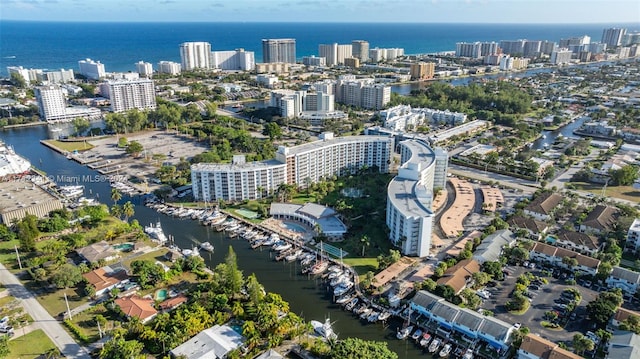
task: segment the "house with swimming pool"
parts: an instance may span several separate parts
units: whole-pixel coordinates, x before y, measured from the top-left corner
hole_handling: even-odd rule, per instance
[[[468,309],[459,307],[446,301],[442,298],[426,291],[419,291],[410,303],[411,310],[436,323],[438,327],[436,334],[441,336],[452,337],[452,334],[457,334],[459,339],[469,344],[479,344],[486,343],[487,346],[501,353],[505,353],[508,349],[511,343],[511,333],[517,330],[513,325],[498,319],[484,315]]]
[[[331,238],[341,238],[347,231],[346,225],[340,220],[336,211],[328,207],[313,203],[308,203],[303,205],[288,203],[272,203],[270,209],[270,215],[274,218],[282,221],[284,226],[288,229],[298,232],[305,229],[298,226],[294,223],[299,223],[313,230],[318,230],[324,235]]]

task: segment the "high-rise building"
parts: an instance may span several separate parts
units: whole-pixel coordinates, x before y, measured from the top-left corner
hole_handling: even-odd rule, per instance
[[[495,42],[481,42],[481,56],[485,56],[494,55],[499,53],[499,44]]]
[[[164,73],[174,75],[176,75],[181,73],[181,64],[175,62],[169,61],[160,61],[158,64],[158,72],[160,73]]]
[[[601,42],[606,43],[609,48],[613,48],[622,45],[622,40],[626,33],[626,28],[608,28],[603,30],[603,33]]]
[[[593,54],[600,54],[605,52],[609,47],[606,43],[595,42],[588,44],[588,52],[592,53]]]
[[[61,69],[57,71],[49,71],[38,74],[37,78],[38,80],[48,84],[61,83],[66,83],[75,80],[75,77],[72,69],[67,69],[69,70]]]
[[[107,82],[112,111],[117,113],[127,111],[132,109],[147,110],[145,109],[154,110],[156,107],[156,98],[154,82],[148,79],[141,79],[132,81],[115,80]]]
[[[230,70],[253,71],[255,68],[255,59],[254,52],[250,51],[244,51],[244,49],[237,49],[233,51],[215,51],[211,52],[211,67],[214,68],[224,70]]]
[[[286,39],[262,39],[263,51],[263,62],[266,63],[282,62],[296,64],[296,40],[291,38]]]
[[[90,59],[86,59],[78,61],[79,67],[79,73],[89,79],[93,80],[97,80],[101,78],[105,77],[106,73],[104,65],[98,61],[97,62]]]
[[[535,58],[540,56],[542,41],[526,40],[525,40],[523,44],[523,49],[522,56],[524,57],[531,58]]]
[[[367,62],[369,59],[369,44],[367,41],[361,40],[356,40],[352,41],[352,56],[359,59],[362,63]]]
[[[151,77],[153,73],[153,68],[152,64],[147,62],[141,61],[140,61],[136,63],[136,72],[141,76],[147,77]]]
[[[552,53],[550,58],[550,62],[555,65],[561,64],[565,64],[570,62],[572,57],[573,52],[570,50],[566,48],[560,48]]]
[[[410,67],[410,71],[411,79],[416,80],[430,79],[434,77],[435,71],[435,63],[429,62],[420,62],[418,63],[412,63]]]
[[[524,51],[524,46],[525,40],[520,39],[518,40],[500,40],[499,46],[502,51],[502,53],[507,54],[514,56],[514,55],[521,56]]]
[[[434,214],[432,207],[434,196],[434,188],[444,188],[448,163],[448,157],[446,151],[441,150],[433,151],[428,144],[421,140],[406,140],[399,143],[401,158],[398,174],[389,184],[387,190],[387,200],[386,223],[389,230],[389,238],[392,243],[400,247],[401,252],[405,255],[412,255],[420,257],[427,257],[430,253]]]
[[[457,42],[456,45],[456,51],[455,53],[456,57],[480,58],[482,55],[482,51],[481,53],[482,46],[480,42],[469,43],[463,42]]]
[[[42,75],[42,69],[26,69],[21,66],[8,66],[7,69],[9,76],[14,73],[21,76],[27,84],[33,81],[38,81],[38,76]]]
[[[369,109],[373,109],[378,110],[384,108],[390,100],[391,87],[380,84],[375,84],[373,79],[357,79],[346,77],[342,77],[336,86],[336,101],[347,105]]]
[[[370,50],[369,51],[369,58],[374,62],[378,62],[396,59],[398,57],[404,56],[404,48],[375,48]]]
[[[48,121],[61,119],[65,117],[66,99],[62,88],[56,85],[50,85],[48,86],[39,86],[34,89],[35,95],[38,103],[39,113],[42,118]]]
[[[634,32],[628,33],[623,36],[622,45],[627,46],[635,44],[640,44],[640,32],[638,31]]]
[[[348,67],[356,69],[360,67],[360,60],[357,58],[352,57],[350,58],[345,58],[344,60],[344,64],[347,68]]]
[[[588,35],[584,35],[579,37],[574,37],[562,39],[559,42],[559,47],[562,48],[569,48],[572,46],[577,46],[588,45],[591,39]]]
[[[311,56],[306,56],[302,58],[303,64],[306,66],[315,66],[319,67],[326,66],[326,59],[323,57],[317,57],[313,55]]]
[[[325,58],[327,66],[331,66],[340,65],[344,64],[344,59],[352,57],[352,44],[340,44],[334,43],[332,44],[323,44],[319,45],[319,56]]]
[[[207,69],[211,68],[210,62],[211,54],[211,45],[207,42],[185,42],[180,45],[180,51],[182,70],[185,71],[190,71],[196,69]]]

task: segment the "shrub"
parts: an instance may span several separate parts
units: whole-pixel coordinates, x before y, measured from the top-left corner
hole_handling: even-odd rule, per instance
[[[64,323],[71,332],[81,341],[85,343],[86,343],[90,342],[89,338],[84,334],[80,328],[73,323],[70,319],[66,319],[65,321],[64,319]]]

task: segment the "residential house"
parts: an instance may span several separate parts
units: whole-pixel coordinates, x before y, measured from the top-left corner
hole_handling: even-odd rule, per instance
[[[526,206],[524,210],[524,214],[534,218],[535,219],[541,221],[546,221],[550,219],[558,205],[562,202],[563,197],[558,194],[549,192],[544,192],[534,199],[530,204]]]
[[[637,252],[640,247],[640,218],[636,218],[630,227],[627,234],[625,247],[625,251]]]
[[[128,282],[129,278],[125,270],[114,270],[110,267],[106,266],[81,275],[87,280],[88,284],[94,287],[96,296],[100,296],[112,289],[122,282]]]
[[[602,205],[597,205],[587,216],[580,226],[580,232],[599,234],[613,231],[618,217],[618,210],[614,207]]]
[[[241,346],[244,341],[244,337],[228,325],[216,325],[202,331],[186,342],[171,350],[170,352],[173,357],[183,357],[189,359],[196,359],[225,358],[229,352]]]
[[[630,331],[615,331],[609,342],[605,359],[635,359],[640,358],[640,336]]]
[[[630,297],[634,295],[638,289],[640,282],[640,273],[635,271],[624,268],[618,266],[614,266],[612,271],[610,275],[606,280],[606,284],[611,288],[619,288],[622,290],[625,297]]]
[[[510,247],[517,241],[513,233],[507,229],[496,231],[482,240],[481,244],[476,249],[474,253],[473,258],[481,264],[498,260],[505,246]]]
[[[456,305],[447,302],[442,298],[426,291],[419,291],[411,301],[410,306],[412,311],[436,322],[439,328],[435,334],[442,335],[446,335],[454,331],[459,334],[466,341],[470,343],[476,343],[482,341],[486,343],[493,348],[502,352],[509,348],[511,341],[511,333],[516,330],[512,325],[496,318],[487,316],[465,308],[461,308]]]
[[[109,244],[105,241],[99,241],[101,242],[94,243],[85,247],[80,248],[75,250],[79,255],[87,261],[92,264],[97,263],[102,260],[109,261],[115,259],[119,256],[117,251]]]
[[[555,241],[551,240],[556,246],[564,248],[587,255],[592,256],[600,250],[602,246],[597,237],[585,233],[562,230],[554,237]],[[549,239],[547,239],[548,243]]]
[[[536,240],[541,240],[544,234],[546,234],[549,228],[547,224],[544,222],[530,218],[521,216],[514,216],[506,220],[512,231],[516,231],[522,229],[526,230],[529,238]]]
[[[154,300],[150,298],[143,298],[136,295],[118,298],[114,302],[128,318],[134,317],[138,318],[142,323],[146,323],[155,317],[159,312],[153,307]]]
[[[187,302],[188,298],[183,294],[180,294],[174,297],[170,298],[169,298],[160,303],[159,302],[159,307],[162,312],[168,312]]]
[[[273,349],[269,349],[269,350],[255,357],[254,359],[284,359],[284,358],[280,353]]]
[[[460,293],[465,288],[472,283],[472,274],[480,271],[480,265],[475,259],[466,259],[459,262],[451,268],[448,268],[442,277],[438,279],[437,283],[439,284],[452,286],[456,294]]]
[[[523,338],[522,343],[517,353],[517,359],[558,359],[562,358],[573,359],[581,359],[581,356],[559,347],[559,345],[549,340],[532,333],[529,333]]]
[[[636,316],[636,317],[640,318],[640,313],[621,307],[620,306],[616,312],[609,322],[608,328],[609,330],[614,329],[619,329],[620,324],[627,319],[632,316]]]
[[[548,264],[565,268],[570,269],[567,265],[563,263],[563,258],[575,258],[578,264],[572,269],[591,275],[595,275],[600,264],[600,260],[566,249],[539,242],[536,242],[530,252],[530,259],[539,262],[544,262]]]

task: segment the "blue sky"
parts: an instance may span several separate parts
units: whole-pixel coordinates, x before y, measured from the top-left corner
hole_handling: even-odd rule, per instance
[[[225,0],[0,0],[0,20],[71,21],[156,21],[169,22],[174,21],[237,22],[241,21],[254,22],[417,22],[440,23],[444,22],[487,23],[636,23],[640,23],[640,1],[636,0]]]

